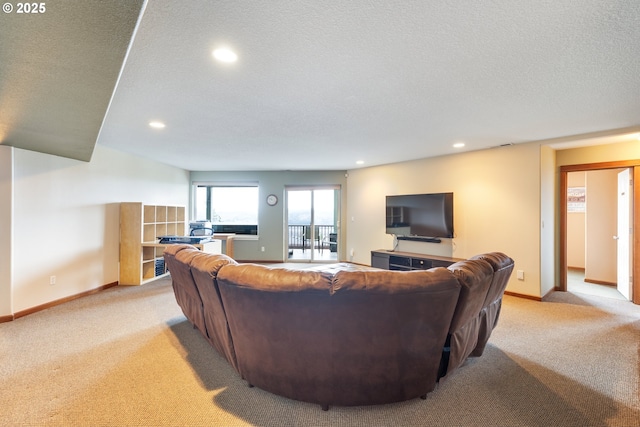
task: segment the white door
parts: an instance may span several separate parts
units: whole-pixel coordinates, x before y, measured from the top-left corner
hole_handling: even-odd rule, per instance
[[[631,180],[630,169],[625,169],[618,174],[618,203],[617,236],[613,236],[617,241],[617,289],[625,298],[630,299],[631,279],[631,272],[630,267],[631,263],[630,236],[631,235],[630,220],[632,211],[630,201],[630,196],[632,193],[632,184]]]

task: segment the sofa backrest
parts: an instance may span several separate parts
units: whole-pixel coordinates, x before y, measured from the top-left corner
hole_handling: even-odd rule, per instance
[[[436,268],[425,271],[338,271],[333,279],[331,315],[330,324],[333,331],[332,358],[338,362],[334,367],[335,381],[342,381],[345,388],[352,383],[363,387],[356,393],[366,397],[367,401],[388,402],[406,400],[413,397],[422,396],[433,390],[437,381],[442,351],[461,288],[455,277],[445,268]],[[361,404],[355,400],[349,404]]]
[[[308,400],[302,397],[322,395],[328,388],[317,382],[330,370],[331,362],[327,357],[319,358],[320,354],[326,354],[326,348],[330,342],[328,323],[330,316],[328,308],[331,276],[318,272],[308,272],[266,267],[252,264],[226,265],[219,272],[217,279],[237,357],[238,373],[251,384],[272,392],[295,399],[300,393],[300,400],[319,402],[315,397]],[[315,392],[306,386],[311,383],[317,386]]]
[[[194,257],[207,256],[191,245],[176,244],[167,246],[163,253],[165,261],[171,275],[175,297],[178,304],[187,318],[203,335],[207,336],[202,300],[191,273],[190,268],[190,262]]]
[[[462,364],[475,348],[478,341],[479,317],[490,286],[493,278],[493,268],[486,260],[477,259],[475,260],[463,260],[451,265],[447,268],[455,275],[461,286],[460,296],[456,308],[449,330],[450,353],[445,372],[450,372]]]
[[[239,372],[250,383],[269,391],[298,400],[339,405],[386,403],[425,395],[435,387],[441,352],[461,288],[454,275],[444,268],[427,271],[406,272],[374,271],[340,271],[334,272],[291,270],[244,264],[224,266],[219,272],[217,279],[236,350]]]
[[[470,355],[476,357],[481,356],[483,353],[492,331],[497,324],[501,309],[502,298],[510,277],[514,268],[514,260],[502,253],[497,252],[493,252],[475,256],[470,259],[481,259],[487,261],[492,267],[494,271],[493,278],[481,310],[478,335],[478,342],[475,348]]]
[[[502,253],[498,252],[494,252],[473,256],[470,260],[479,259],[487,261],[492,267],[494,272],[493,279],[486,296],[483,306],[485,307],[502,298],[510,277],[514,268],[514,260]]]
[[[460,297],[456,309],[450,328],[450,333],[462,328],[478,315],[483,305],[493,278],[493,270],[490,264],[483,260],[463,260],[451,265],[447,268],[456,276],[461,285]]]
[[[206,327],[208,340],[224,358],[237,370],[237,362],[233,342],[228,325],[225,310],[221,299],[217,281],[217,275],[221,268],[226,265],[237,265],[236,261],[224,254],[218,254],[199,257],[194,257],[190,262],[191,273],[202,300],[204,311],[204,319]]]
[[[276,292],[283,292],[281,291],[293,292],[309,290],[317,290],[329,293],[332,274],[321,270],[299,270],[286,268],[270,267],[257,264],[246,263],[236,265],[231,268],[226,268],[219,273],[219,278],[231,282],[237,286],[248,287],[256,290]]]

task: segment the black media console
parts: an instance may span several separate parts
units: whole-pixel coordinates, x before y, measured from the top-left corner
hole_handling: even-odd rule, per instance
[[[435,267],[446,267],[463,259],[431,255],[413,253],[383,250],[371,251],[371,266],[378,268],[390,270],[424,270]]]

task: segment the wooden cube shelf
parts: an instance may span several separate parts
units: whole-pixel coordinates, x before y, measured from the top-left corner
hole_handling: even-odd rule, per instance
[[[170,235],[184,236],[186,232],[186,208],[182,206],[145,205],[139,202],[123,202],[120,207],[120,267],[119,284],[126,285],[139,285],[164,275],[164,268],[156,268],[157,260],[162,260],[164,247],[157,245],[159,236]]]

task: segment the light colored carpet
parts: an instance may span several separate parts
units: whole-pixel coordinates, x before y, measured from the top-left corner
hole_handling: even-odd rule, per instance
[[[417,399],[396,404],[367,407],[333,407],[326,413],[317,405],[289,400],[248,386],[185,319],[175,301],[169,279],[163,279],[138,287],[117,287],[0,325],[0,426],[432,426],[640,426],[639,373],[640,335],[640,307],[628,302],[569,293],[556,293],[543,303],[506,296],[501,318],[483,356],[466,363],[424,400]]]
[[[623,300],[627,299],[619,292],[615,286],[604,285],[585,282],[585,274],[584,270],[572,269],[568,269],[567,278],[567,289],[569,292],[590,295]]]

